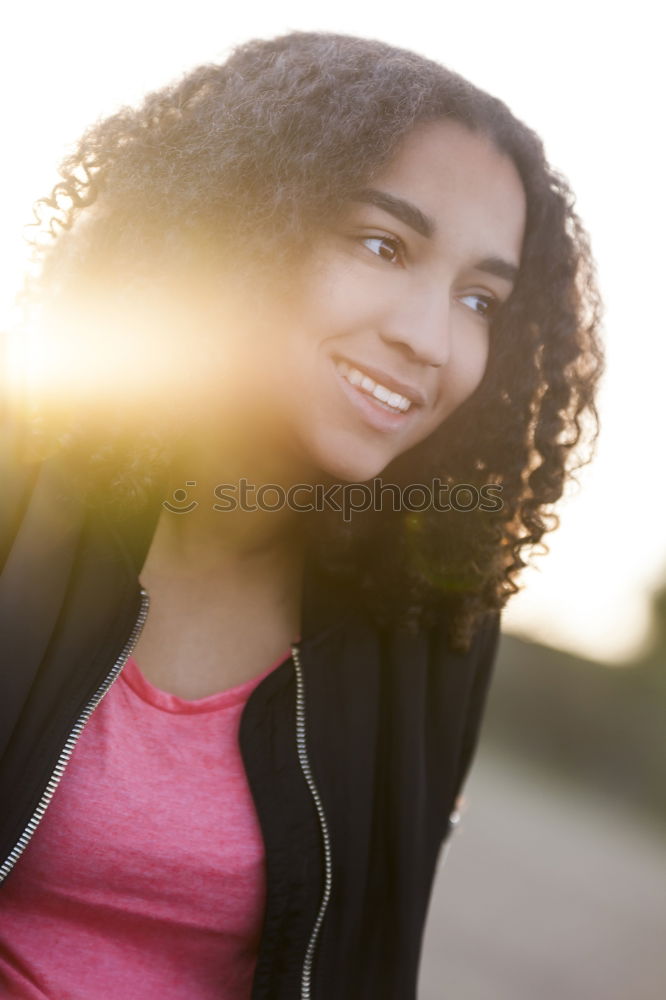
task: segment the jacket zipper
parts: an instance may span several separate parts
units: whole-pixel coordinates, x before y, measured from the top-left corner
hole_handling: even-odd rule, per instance
[[[62,749],[44,792],[34,812],[13,849],[0,868],[0,883],[4,880],[18,861],[36,830],[44,815],[58,786],[78,740],[92,714],[121,672],[137,642],[147,616],[149,605],[149,594],[141,587],[141,606],[138,617],[122,652],[110,672],[89,701],[74,725]]]
[[[438,869],[441,870],[447,860],[454,834],[461,820],[461,813],[457,808],[450,814],[448,822],[447,839],[443,847],[438,863]]]
[[[319,908],[308,943],[304,959],[301,977],[301,1000],[311,1000],[311,986],[312,968],[317,941],[331,895],[332,881],[332,862],[331,839],[321,798],[312,773],[307,748],[305,698],[305,689],[298,647],[293,645],[291,649],[296,679],[296,732],[299,763],[315,805],[319,821],[323,844],[325,869],[324,888]]]
[[[88,703],[74,725],[59,756],[44,792],[34,812],[16,844],[0,868],[0,883],[9,874],[25,850],[43,817],[53,797],[76,745],[90,717],[121,672],[137,642],[146,620],[150,603],[148,593],[141,587],[141,606],[138,617],[122,652],[109,673]],[[313,776],[307,750],[305,703],[305,690],[298,648],[294,645],[291,650],[295,671],[297,688],[296,699],[296,732],[299,763],[315,805],[320,825],[324,852],[325,871],[324,888],[320,905],[306,950],[301,977],[301,1000],[310,1000],[312,968],[317,941],[331,895],[332,883],[332,855],[330,834],[321,798]]]

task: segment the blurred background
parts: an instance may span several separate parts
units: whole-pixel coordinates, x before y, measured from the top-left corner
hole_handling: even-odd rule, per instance
[[[663,384],[666,361],[666,324],[659,292],[663,286],[666,166],[661,126],[666,79],[657,4],[643,0],[625,6],[566,0],[547,6],[515,0],[434,6],[414,0],[408,6],[341,0],[329,7],[293,0],[233,5],[203,0],[180,4],[118,0],[109,6],[37,0],[5,11],[0,46],[3,152],[0,162],[0,330],[6,331],[0,364],[16,376],[13,301],[28,259],[22,229],[31,219],[31,204],[57,181],[57,164],[87,124],[162,85],[198,63],[223,59],[231,46],[253,36],[267,37],[293,29],[329,30],[376,37],[437,59],[502,99],[542,136],[552,164],[568,178],[577,196],[577,209],[590,233],[606,308],[607,373],[599,402],[602,430],[594,462],[580,472],[559,507],[561,526],[523,575],[524,591],[510,603],[478,757],[466,790],[467,808],[437,879],[423,958],[420,1000],[555,1000],[664,1000],[666,983],[666,542]]]
[[[478,753],[465,789],[462,817],[439,864],[423,951],[419,1000],[662,1000],[666,994],[666,669],[666,586],[653,597],[650,639],[643,655],[614,670],[584,658],[508,634],[503,635]]]

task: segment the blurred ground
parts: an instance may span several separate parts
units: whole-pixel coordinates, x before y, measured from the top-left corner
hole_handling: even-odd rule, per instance
[[[657,825],[650,825],[643,816],[560,781],[547,772],[529,768],[482,740],[465,792],[467,808],[450,841],[450,849],[435,882],[422,958],[419,1000],[664,1000],[666,996],[666,838]]]

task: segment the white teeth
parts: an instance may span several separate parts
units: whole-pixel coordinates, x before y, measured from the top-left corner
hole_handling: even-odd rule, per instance
[[[398,393],[392,391],[386,387],[375,382],[370,377],[341,360],[337,364],[338,371],[349,382],[372,396],[387,407],[404,413],[408,411],[412,405],[410,400]]]

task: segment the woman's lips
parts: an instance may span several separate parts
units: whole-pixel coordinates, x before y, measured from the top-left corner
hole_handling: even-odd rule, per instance
[[[341,356],[333,359],[345,376],[355,375],[368,378],[377,385],[386,388],[389,393],[396,394],[417,405],[425,406],[427,402],[426,394],[419,386],[405,382],[373,365],[360,362]],[[349,379],[354,384],[354,377]]]
[[[383,432],[392,432],[404,428],[409,421],[411,421],[413,412],[419,407],[413,402],[407,411],[391,410],[379,400],[375,398],[362,389],[350,383],[348,379],[342,373],[338,364],[335,364],[336,374],[342,391],[365,423],[374,429]]]

